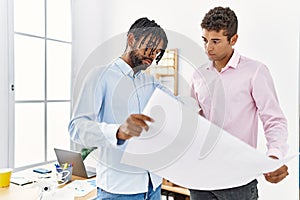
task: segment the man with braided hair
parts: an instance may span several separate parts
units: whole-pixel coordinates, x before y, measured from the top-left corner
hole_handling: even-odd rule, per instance
[[[97,199],[118,199],[122,200],[131,199],[146,199],[157,200],[161,198],[161,186],[162,178],[145,170],[120,163],[121,158],[128,139],[140,136],[143,129],[147,131],[149,128],[146,122],[152,122],[155,120],[148,116],[141,114],[148,100],[156,88],[159,88],[171,95],[173,93],[161,85],[153,76],[146,74],[141,71],[148,68],[154,60],[158,63],[162,57],[168,44],[166,33],[154,20],[150,20],[146,18],[140,18],[133,23],[127,34],[127,42],[125,51],[121,57],[117,59],[107,66],[103,67],[96,67],[90,71],[85,80],[78,100],[75,105],[72,118],[69,125],[69,130],[72,140],[85,146],[99,147],[100,153],[97,168]]]
[[[238,21],[234,11],[227,7],[215,7],[208,12],[204,17],[201,24],[204,47],[206,53],[210,61],[209,63],[195,71],[192,80],[192,95],[197,101],[201,109],[200,114],[220,127],[256,149],[258,134],[258,117],[261,119],[264,130],[268,148],[267,155],[272,158],[276,159],[284,157],[288,151],[287,138],[287,121],[279,105],[273,81],[268,69],[263,63],[246,57],[239,54],[233,47],[237,41],[238,37],[237,33]],[[250,183],[237,187],[219,190],[206,191],[202,190],[191,190],[191,200],[253,200],[258,198],[257,184],[257,180],[250,181]],[[288,174],[288,167],[285,165],[276,170],[265,174],[265,178],[268,182],[277,183],[283,180]],[[219,166],[221,170],[223,166]],[[202,76],[204,73],[206,77]]]

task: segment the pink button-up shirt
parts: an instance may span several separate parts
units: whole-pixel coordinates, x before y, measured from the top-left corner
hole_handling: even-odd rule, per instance
[[[191,94],[197,101],[204,115],[204,117],[221,127],[225,130],[253,147],[257,147],[258,123],[258,115],[262,121],[268,149],[267,155],[273,155],[281,158],[286,155],[288,149],[287,140],[287,121],[279,105],[273,81],[268,68],[263,64],[257,61],[241,56],[235,49],[232,57],[224,68],[219,73],[214,67],[212,62],[194,72],[192,79],[192,90]]]

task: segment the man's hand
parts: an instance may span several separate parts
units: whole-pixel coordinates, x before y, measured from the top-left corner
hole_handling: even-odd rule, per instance
[[[277,183],[281,181],[288,175],[289,175],[288,171],[288,167],[285,165],[282,166],[276,170],[275,171],[264,174],[265,178],[268,182],[275,183]],[[274,159],[278,159],[278,158],[274,156],[269,156]]]
[[[117,138],[122,140],[126,140],[129,139],[134,136],[140,136],[141,133],[144,128],[147,132],[149,128],[145,121],[154,122],[154,120],[148,116],[141,114],[131,114],[127,119],[125,123],[120,126],[117,133]]]

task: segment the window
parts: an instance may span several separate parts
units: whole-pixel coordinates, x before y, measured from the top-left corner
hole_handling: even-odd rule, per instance
[[[14,167],[19,167],[56,159],[55,158],[53,147],[70,148],[70,142],[67,127],[70,118],[71,66],[71,0],[14,0],[14,74],[15,96],[15,130]]]

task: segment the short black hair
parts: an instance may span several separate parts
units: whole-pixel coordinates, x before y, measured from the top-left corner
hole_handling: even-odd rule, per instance
[[[160,53],[159,54],[156,58],[156,63],[158,63],[163,56],[167,46],[168,42],[168,40],[165,31],[153,20],[149,20],[148,18],[144,17],[135,21],[131,26],[127,34],[127,36],[131,33],[132,33],[134,37],[138,42],[142,37],[141,46],[150,35],[150,39],[147,45],[147,50],[149,48],[153,49],[150,51],[154,51],[158,45],[162,40],[163,42],[163,46]],[[157,46],[153,46],[153,44],[156,44]]]
[[[203,19],[201,25],[202,28],[207,30],[210,31],[215,31],[219,32],[220,30],[224,30],[225,37],[226,35],[228,40],[229,41],[237,32],[238,25],[238,21],[237,17],[234,12],[228,7],[215,7],[208,12]]]

